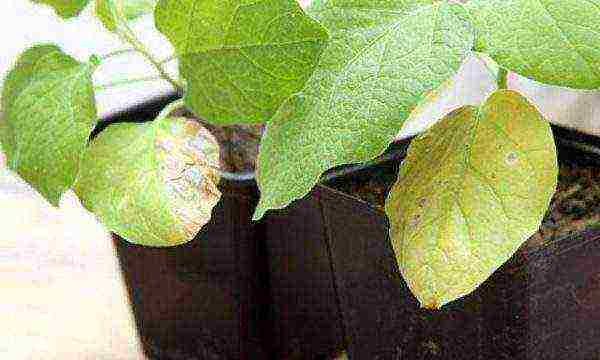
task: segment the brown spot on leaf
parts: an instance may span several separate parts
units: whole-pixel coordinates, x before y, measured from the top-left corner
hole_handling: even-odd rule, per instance
[[[414,214],[416,215],[412,216],[409,222],[409,226],[415,228],[413,227],[417,227],[420,224],[421,216],[420,214]]]
[[[219,168],[219,146],[216,140],[209,131],[194,121],[182,118],[172,118],[169,126],[162,128],[156,139],[157,155],[161,165],[160,170],[161,178],[167,189],[171,210],[181,223],[187,236],[192,237],[200,231],[201,227],[210,221],[212,210],[222,196],[217,186],[220,179],[216,169]]]
[[[518,160],[518,155],[515,153],[517,152],[511,151],[513,152],[509,152],[506,156],[506,160],[505,158],[506,163],[510,166],[513,166],[517,164]]]

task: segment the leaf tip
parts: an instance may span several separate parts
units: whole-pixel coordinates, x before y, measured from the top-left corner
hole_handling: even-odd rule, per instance
[[[267,210],[261,206],[259,204],[259,207],[257,207],[253,215],[252,220],[253,221],[257,221],[261,220],[264,216]]]
[[[47,200],[50,205],[55,208],[59,208],[60,204],[61,195],[63,195],[59,192],[54,192],[42,191],[41,189],[37,188],[36,189],[40,195],[41,194],[43,198]]]
[[[440,310],[442,306],[442,304],[435,299],[431,299],[429,300],[421,303],[421,308],[428,310]]]

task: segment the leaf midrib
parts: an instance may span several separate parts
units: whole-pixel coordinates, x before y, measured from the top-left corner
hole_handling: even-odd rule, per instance
[[[345,63],[339,67],[338,75],[335,82],[331,87],[327,105],[327,113],[330,114],[333,108],[333,103],[339,87],[345,76],[340,76],[346,73],[348,68],[361,58],[361,56],[373,47],[378,44],[379,40],[389,35],[399,27],[408,17],[415,16],[418,12],[435,7],[439,6],[435,4],[432,4],[404,13],[398,21],[388,23],[387,29],[380,34],[370,43],[366,45],[354,56]],[[437,26],[432,26],[432,32],[429,43],[424,45],[428,45],[431,50],[432,47],[433,39],[433,35],[437,28]],[[408,53],[404,56],[408,56],[412,53]],[[434,13],[439,16],[438,12]],[[435,22],[437,25],[437,18]],[[413,50],[416,51],[418,48]]]
[[[20,157],[22,150],[23,142],[19,138],[19,134],[15,132],[14,126],[11,121],[7,121],[9,119],[15,119],[14,114],[15,110],[19,115],[23,111],[21,110],[23,99],[27,99],[27,94],[37,84],[55,76],[58,71],[36,78],[32,78],[24,89],[19,93],[19,97],[11,104],[11,108],[6,112],[6,125],[11,131],[15,154],[11,158],[10,164],[12,168],[17,169],[20,164]],[[67,77],[57,82],[44,92],[44,96],[40,96],[27,110],[30,111],[45,98],[45,96],[51,93],[61,86],[65,86],[71,82],[76,82],[76,78],[77,78],[87,71],[85,66],[81,66],[80,71],[75,71],[74,73]],[[73,69],[67,69],[59,71],[62,72],[68,73],[73,71]],[[70,120],[74,123],[74,114],[71,110]]]

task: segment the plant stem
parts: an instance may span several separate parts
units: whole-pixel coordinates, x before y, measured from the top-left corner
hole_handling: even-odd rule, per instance
[[[126,85],[142,82],[165,80],[159,76],[149,76],[147,77],[131,78],[129,79],[119,80],[111,82],[105,84],[101,84],[94,87],[95,91],[102,91],[111,88]]]
[[[117,34],[127,43],[133,47],[133,49],[139,53],[149,62],[155,67],[161,77],[170,83],[178,92],[182,93],[183,86],[180,82],[169,75],[163,67],[163,65],[146,47],[136,36],[132,29],[130,28],[126,19],[121,10],[123,7],[123,0],[118,0],[116,8],[116,13],[115,15],[119,24]]]
[[[137,50],[133,48],[130,48],[126,49],[122,49],[111,52],[108,53],[100,57],[100,60],[106,60],[110,58],[118,56],[124,54],[128,53],[137,52]]]
[[[504,68],[500,67],[499,72],[498,70],[497,81],[498,89],[507,89],[508,77],[508,70]]]
[[[123,38],[131,45],[155,67],[161,77],[173,85],[174,88],[180,92],[184,89],[182,84],[168,74],[160,63],[149,51],[135,36],[131,30],[127,28],[125,32],[122,33]]]
[[[498,89],[506,89],[508,86],[508,70],[500,66],[494,61],[486,55],[482,53],[476,53],[479,60],[485,67],[496,81]]]
[[[173,54],[168,57],[161,60],[159,62],[160,65],[163,65],[172,61],[178,58],[176,54]]]

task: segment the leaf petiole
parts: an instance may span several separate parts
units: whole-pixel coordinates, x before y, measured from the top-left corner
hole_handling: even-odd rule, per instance
[[[108,53],[104,55],[99,57],[101,61],[102,61],[115,57],[125,54],[130,53],[137,52],[137,50],[133,48],[128,48],[124,49],[121,49],[114,51]]]
[[[163,65],[177,59],[177,55],[175,54],[173,54],[159,61],[159,64],[162,65]]]
[[[498,72],[497,79],[496,78],[498,89],[507,89],[508,77],[508,70],[502,67],[500,67]]]
[[[148,76],[146,77],[132,78],[114,81],[105,84],[101,84],[94,87],[94,91],[101,91],[116,87],[128,85],[143,82],[155,81],[164,80],[161,76]]]
[[[134,51],[139,53],[149,62],[155,67],[161,77],[168,82],[180,93],[182,92],[183,84],[169,74],[163,67],[164,63],[157,59],[137,37],[131,28],[128,24],[127,20],[122,11],[123,7],[123,3],[122,0],[118,0],[116,10],[113,14],[117,20],[118,24],[119,24],[117,33],[121,38],[125,42],[132,46]]]
[[[507,89],[508,77],[508,70],[500,66],[486,54],[478,52],[475,52],[479,61],[482,63],[496,81],[498,89]]]
[[[121,33],[123,39],[135,48],[137,52],[138,52],[155,67],[161,77],[173,85],[174,88],[181,92],[183,88],[183,84],[182,84],[174,78],[169,75],[163,67],[161,63],[150,52],[145,46],[144,44],[140,42],[128,26],[125,31]]]

